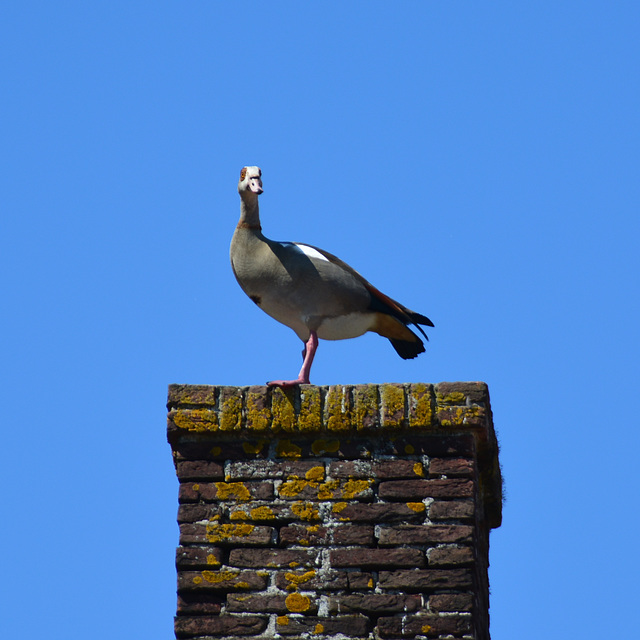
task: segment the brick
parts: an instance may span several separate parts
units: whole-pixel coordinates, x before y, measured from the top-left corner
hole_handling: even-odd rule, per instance
[[[276,632],[282,635],[290,635],[307,634],[311,633],[314,635],[333,635],[342,634],[351,638],[356,637],[360,638],[368,636],[369,621],[365,616],[357,615],[350,616],[323,617],[307,616],[302,617],[284,616],[277,617]]]
[[[391,460],[385,460],[372,463],[372,469],[375,477],[381,480],[395,478],[408,478],[412,479],[424,477],[425,475],[423,464],[419,461],[411,459],[410,460],[402,459],[395,459]]]
[[[275,530],[271,527],[242,523],[225,524],[211,523],[180,524],[180,544],[195,544],[210,543],[222,546],[262,546],[271,544]]]
[[[388,545],[418,544],[422,545],[434,543],[447,543],[470,542],[472,541],[473,530],[471,526],[463,525],[440,525],[427,524],[423,525],[402,525],[382,527],[379,534],[379,545]]]
[[[421,437],[403,436],[395,438],[390,444],[389,454],[398,456],[413,455],[426,455],[430,457],[458,456],[463,457],[471,457],[476,453],[475,440],[472,434],[466,434],[444,435],[440,436],[431,434],[427,437]]]
[[[220,480],[224,478],[224,468],[220,463],[206,460],[197,460],[193,461],[181,461],[176,464],[176,472],[178,477],[181,481],[190,480]]]
[[[429,610],[437,612],[471,612],[473,608],[473,595],[465,593],[463,594],[435,594],[428,597]]]
[[[472,564],[475,560],[472,547],[442,547],[429,550],[428,555],[428,562],[429,566],[456,566]]]
[[[219,482],[207,483],[193,482],[181,483],[179,489],[179,502],[216,501],[230,501],[245,502],[252,499],[267,500],[273,498],[273,484],[269,482],[251,482]]]
[[[297,501],[293,502],[289,501],[280,503],[264,501],[265,502],[253,502],[229,506],[229,518],[233,521],[251,521],[276,522],[281,523],[289,521],[294,521],[317,522],[321,519],[317,503],[305,501]]]
[[[254,567],[275,568],[304,566],[308,567],[312,566],[316,563],[319,553],[313,550],[294,549],[236,549],[230,550],[228,565],[238,567]]]
[[[179,594],[177,600],[177,611],[178,615],[219,615],[225,602],[224,595],[204,592],[190,592],[186,591]]]
[[[331,537],[333,544],[340,545],[371,545],[375,543],[374,534],[374,529],[373,525],[342,525],[333,528]]]
[[[267,575],[252,571],[242,571],[225,567],[218,570],[192,571],[178,571],[178,591],[185,591],[193,590],[198,591],[209,591],[255,590],[257,591],[265,589],[267,585]]]
[[[346,613],[382,614],[386,613],[413,612],[422,608],[422,595],[390,594],[353,594],[349,595],[333,596],[328,598],[328,611],[330,615]]]
[[[368,568],[391,567],[422,567],[425,563],[424,553],[418,549],[403,548],[395,549],[374,549],[354,548],[330,549],[329,556],[331,567],[357,567]]]
[[[423,521],[426,513],[425,505],[421,502],[413,503],[406,504],[392,503],[338,503],[332,507],[333,517],[338,521],[361,522],[373,522],[377,523],[402,521],[403,522],[419,520]]]
[[[413,638],[420,634],[429,637],[437,637],[443,635],[455,635],[460,636],[468,634],[472,629],[472,621],[470,616],[407,615],[403,618],[393,617],[383,617],[378,619],[378,630],[381,637],[388,638]]]
[[[184,638],[207,635],[222,636],[252,636],[260,634],[267,628],[268,617],[223,615],[221,616],[178,616],[175,620],[175,633],[177,638]]]
[[[176,550],[176,566],[178,569],[209,568],[219,567],[222,562],[222,553],[221,549],[209,546],[203,547],[197,547],[193,546],[185,547],[180,546]]]
[[[324,470],[324,466],[321,462],[312,461],[290,460],[281,461],[267,460],[258,460],[254,461],[240,461],[229,464],[227,470],[227,480],[245,480],[275,478],[283,479],[292,476],[304,478],[308,472],[319,467]]]
[[[443,476],[452,477],[473,477],[475,470],[475,465],[473,460],[466,458],[431,458],[429,462],[429,477]]]
[[[330,528],[318,525],[305,525],[293,524],[280,528],[280,543],[288,546],[292,545],[313,546],[324,546],[332,544],[341,545],[374,545],[374,530],[372,525],[344,525]]]
[[[305,613],[313,614],[317,613],[317,604],[313,599],[297,594],[292,599],[291,595],[267,594],[256,595],[250,594],[228,594],[226,610],[231,612],[254,613],[267,613],[286,614],[293,610],[303,609]]]
[[[276,574],[275,583],[278,588],[287,591],[321,591],[356,590],[367,591],[374,588],[373,576],[370,572],[333,570],[321,572],[313,569],[299,570],[281,571]]]
[[[469,520],[474,518],[475,514],[474,503],[470,500],[454,501],[434,501],[429,507],[429,518],[432,520]]]
[[[304,478],[295,478],[284,481],[278,488],[278,496],[283,499],[306,500],[321,501],[361,499],[368,500],[373,498],[372,479],[335,479],[322,482],[315,481]]]
[[[420,591],[430,589],[451,589],[470,588],[472,584],[472,575],[469,569],[430,569],[424,570],[417,569],[413,570],[379,571],[379,586],[384,589],[397,589],[411,591]]]
[[[335,478],[360,478],[371,477],[373,474],[372,463],[366,460],[350,460],[348,461],[334,461],[329,464],[328,471],[328,476]]]
[[[378,490],[379,497],[383,499],[398,500],[411,499],[416,500],[428,497],[441,498],[464,498],[473,496],[473,482],[469,480],[455,479],[440,480],[436,479],[419,479],[415,480],[393,480],[380,483]]]
[[[219,504],[213,503],[186,503],[179,505],[177,519],[178,523],[193,523],[201,521],[208,521],[222,516],[222,510]]]

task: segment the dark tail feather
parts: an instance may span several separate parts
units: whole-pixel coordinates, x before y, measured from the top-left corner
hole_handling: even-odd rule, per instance
[[[425,351],[424,345],[418,337],[417,341],[413,341],[411,342],[402,340],[390,339],[392,345],[400,357],[404,359],[412,359]]]

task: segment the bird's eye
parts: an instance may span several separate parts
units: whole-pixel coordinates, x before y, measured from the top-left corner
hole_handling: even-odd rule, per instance
[[[242,181],[245,179],[247,172],[247,168],[245,167],[243,168],[242,168],[240,176],[240,181]]]

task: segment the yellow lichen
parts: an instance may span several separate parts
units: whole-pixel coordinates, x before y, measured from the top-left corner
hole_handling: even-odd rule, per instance
[[[267,442],[266,440],[260,440],[255,442],[243,442],[242,446],[245,453],[248,454],[257,454],[261,452]]]
[[[267,506],[262,506],[251,509],[251,518],[254,520],[270,520],[276,517],[274,513],[272,508]]]
[[[420,502],[408,502],[410,503],[406,503],[406,506],[417,513],[423,512],[426,508],[424,503]]]
[[[276,447],[276,455],[280,457],[291,458],[299,458],[302,454],[302,448],[292,443],[288,440],[279,441]]]
[[[414,449],[413,445],[407,444],[404,449],[405,453],[408,454],[413,454],[415,451],[415,447]]]
[[[217,431],[219,428],[218,416],[216,412],[209,409],[193,409],[189,410],[181,410],[172,414],[171,418],[176,426],[185,430],[195,432]]]
[[[305,475],[306,479],[313,482],[319,482],[323,480],[325,471],[323,466],[315,466],[308,470]]]
[[[248,524],[208,524],[206,528],[206,536],[208,541],[212,543],[220,542],[235,537],[248,537],[254,530],[256,525]]]
[[[248,429],[259,431],[263,431],[269,428],[271,421],[271,413],[268,406],[261,406],[262,394],[249,391],[246,395],[246,415],[245,424]]]
[[[292,504],[291,507],[292,512],[302,520],[311,521],[316,521],[320,519],[319,512],[317,508],[312,503],[308,503],[300,501]]]
[[[323,633],[324,629],[323,625],[319,623],[318,622],[315,626],[313,633],[314,634],[319,634]]]
[[[332,440],[318,439],[313,442],[311,446],[312,452],[316,455],[320,455],[324,453],[334,453],[339,450],[340,444],[340,440]]]
[[[300,585],[310,581],[314,578],[316,574],[315,570],[310,570],[302,574],[297,574],[289,572],[285,572],[285,579],[291,584],[287,585],[287,590],[292,591],[297,590]]]
[[[249,515],[246,511],[239,510],[230,514],[230,520],[245,520],[249,519]]]
[[[421,629],[422,631],[422,633],[426,634],[430,632],[432,628],[431,626],[427,624],[428,625],[423,625]]]
[[[333,513],[339,513],[343,510],[348,506],[348,502],[338,502],[333,505],[332,509]]]
[[[287,616],[283,615],[284,616],[278,616],[277,619],[277,624],[281,626],[285,626],[289,624],[289,620]]]
[[[410,426],[424,427],[429,426],[432,422],[432,408],[430,387],[423,383],[415,383],[410,386],[409,407],[409,412]]]
[[[349,478],[344,484],[342,492],[342,496],[346,499],[351,499],[358,495],[367,491],[373,482],[373,479],[355,479]]]
[[[312,482],[292,475],[291,478],[283,482],[278,489],[280,496],[291,498],[297,496],[305,489],[310,486],[314,488],[318,486],[318,482]]]
[[[295,561],[291,561],[288,566],[291,568],[295,568],[301,565],[300,564],[300,563]]]
[[[330,386],[326,395],[325,402],[325,406],[327,429],[330,431],[345,431],[352,428],[352,419],[347,388],[340,386]]]
[[[238,576],[240,572],[238,571],[225,570],[221,571],[210,571],[206,570],[202,572],[202,577],[208,582],[214,584],[218,584],[224,582],[229,582],[235,580]]]
[[[317,495],[319,500],[328,500],[333,498],[336,492],[340,485],[340,481],[336,479],[325,482],[318,486],[318,491]]]
[[[382,384],[380,387],[380,395],[383,408],[383,426],[398,428],[403,425],[405,414],[404,416],[405,394],[403,388],[392,384]]]
[[[272,396],[272,405],[271,409],[272,415],[272,421],[271,428],[275,431],[280,430],[289,431],[294,431],[296,421],[293,401],[294,393],[292,389],[285,390],[280,388],[274,388]]]
[[[232,482],[228,483],[222,482],[215,482],[216,490],[216,498],[224,500],[231,500],[248,501],[251,497],[249,490],[243,482]]]
[[[366,428],[368,422],[377,422],[378,406],[378,394],[376,385],[364,385],[354,387],[353,391],[354,405],[354,420],[357,429],[361,429]]]
[[[299,613],[305,612],[310,609],[311,602],[309,598],[298,593],[291,593],[286,597],[285,601],[285,605],[289,611]]]
[[[214,554],[208,554],[206,560],[208,565],[211,565],[218,566],[221,564]]]
[[[424,472],[423,464],[418,462],[416,462],[413,467],[413,470],[416,475],[422,477],[425,475]]]
[[[300,411],[298,415],[297,424],[298,430],[302,432],[319,430],[322,426],[321,405],[321,390],[317,387],[305,387],[300,396]]]
[[[201,584],[203,580],[202,576],[198,575],[199,576],[194,576],[193,580],[194,584]]]
[[[221,407],[220,412],[221,416],[219,429],[222,431],[232,431],[240,429],[242,425],[242,401],[239,390],[230,391],[235,395],[227,395],[225,392],[226,397],[223,401],[221,397]]]

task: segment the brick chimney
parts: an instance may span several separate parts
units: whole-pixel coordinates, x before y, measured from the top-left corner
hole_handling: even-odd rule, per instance
[[[489,640],[489,606],[488,565],[489,531],[501,524],[501,477],[487,386],[482,383],[415,383],[319,387],[308,385],[284,391],[278,388],[170,385],[168,403],[168,436],[179,481],[180,545],[177,550],[178,600],[175,633],[177,638],[347,638],[457,638]]]

